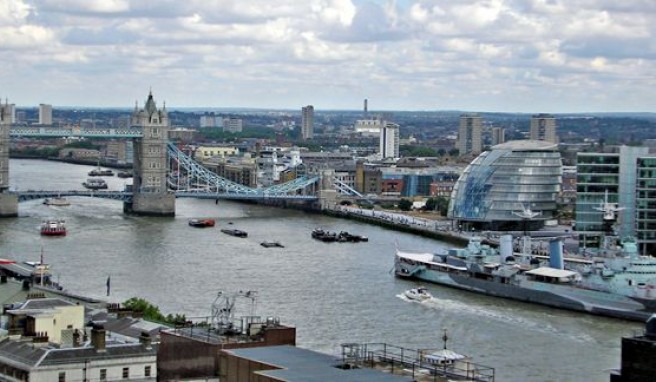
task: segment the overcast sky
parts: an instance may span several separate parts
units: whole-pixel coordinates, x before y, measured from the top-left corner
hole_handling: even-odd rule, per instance
[[[238,107],[299,109],[309,103],[320,109],[361,109],[365,97],[369,100],[369,110],[443,110],[529,112],[654,111],[656,86],[656,0],[293,0],[0,0],[0,96],[22,107],[46,103],[62,106],[131,107],[138,100],[142,105],[151,87],[159,105],[165,100],[168,107]]]

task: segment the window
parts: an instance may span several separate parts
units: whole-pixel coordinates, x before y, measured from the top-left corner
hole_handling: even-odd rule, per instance
[[[65,372],[59,372],[58,381],[60,382],[64,382],[66,381],[66,377]]]
[[[151,375],[151,366],[145,366],[144,369],[144,373],[145,377],[150,377]]]
[[[122,375],[123,379],[129,379],[129,369],[128,367],[124,367],[122,371]]]
[[[107,369],[100,369],[100,373],[99,377],[100,381],[106,381],[107,379]]]

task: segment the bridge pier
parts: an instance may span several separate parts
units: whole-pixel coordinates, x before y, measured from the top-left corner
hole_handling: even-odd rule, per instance
[[[168,190],[167,183],[167,149],[169,121],[165,106],[158,110],[151,92],[148,97],[143,109],[139,110],[136,104],[132,117],[132,125],[141,127],[143,132],[142,137],[135,141],[134,150],[133,183],[133,194],[132,203],[124,203],[124,212],[147,216],[175,216],[175,195]]]
[[[9,160],[10,138],[10,125],[12,122],[11,109],[7,101],[3,106],[0,100],[0,217],[14,217],[18,216],[18,200],[17,196],[8,193],[9,185]]]
[[[333,209],[337,202],[338,193],[335,189],[333,184],[334,170],[323,170],[321,176],[321,180],[319,186],[318,194],[320,207],[321,210],[329,209]]]

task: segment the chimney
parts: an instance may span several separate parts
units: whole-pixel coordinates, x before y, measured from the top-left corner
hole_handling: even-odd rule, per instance
[[[102,324],[94,324],[91,330],[91,341],[92,345],[96,350],[98,352],[106,352],[106,332]]]
[[[73,344],[72,346],[76,348],[81,346],[80,337],[80,331],[77,329],[75,329],[73,333]]]
[[[140,336],[139,339],[140,343],[144,346],[144,348],[148,350],[152,349],[151,342],[151,337],[148,331],[142,331]]]

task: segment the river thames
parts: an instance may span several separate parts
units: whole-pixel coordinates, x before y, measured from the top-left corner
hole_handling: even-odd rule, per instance
[[[426,285],[436,299],[421,304],[408,301],[398,296],[405,290],[419,284],[395,278],[391,273],[395,245],[403,249],[428,251],[449,245],[437,241],[351,221],[294,211],[225,201],[177,199],[175,218],[154,218],[127,216],[122,213],[122,202],[81,197],[69,199],[71,206],[57,207],[43,205],[42,200],[19,203],[19,218],[0,219],[0,257],[24,261],[38,261],[42,248],[57,280],[70,292],[121,303],[133,296],[144,298],[158,306],[164,314],[180,313],[190,317],[207,317],[218,292],[257,291],[257,315],[274,316],[297,328],[297,345],[337,356],[343,342],[384,342],[411,348],[436,348],[442,346],[443,328],[448,330],[449,348],[473,357],[473,361],[496,368],[496,381],[609,381],[609,369],[619,367],[621,337],[643,328],[642,324],[564,311],[478,295],[433,285]],[[10,189],[63,190],[83,189],[81,184],[93,167],[37,160],[10,160]],[[311,239],[310,231],[318,227],[333,231],[343,230],[370,237],[368,243],[324,243]],[[39,232],[40,221],[48,217],[64,218],[67,224],[68,236],[59,238],[40,237]],[[217,219],[217,227],[202,229],[188,227],[187,220],[196,217],[211,217]],[[243,239],[221,234],[220,228],[237,228],[249,232],[248,238]],[[127,180],[108,176],[110,190],[122,190]],[[286,248],[263,248],[259,243],[266,240],[280,241]],[[111,275],[111,295],[106,297],[106,279]]]

